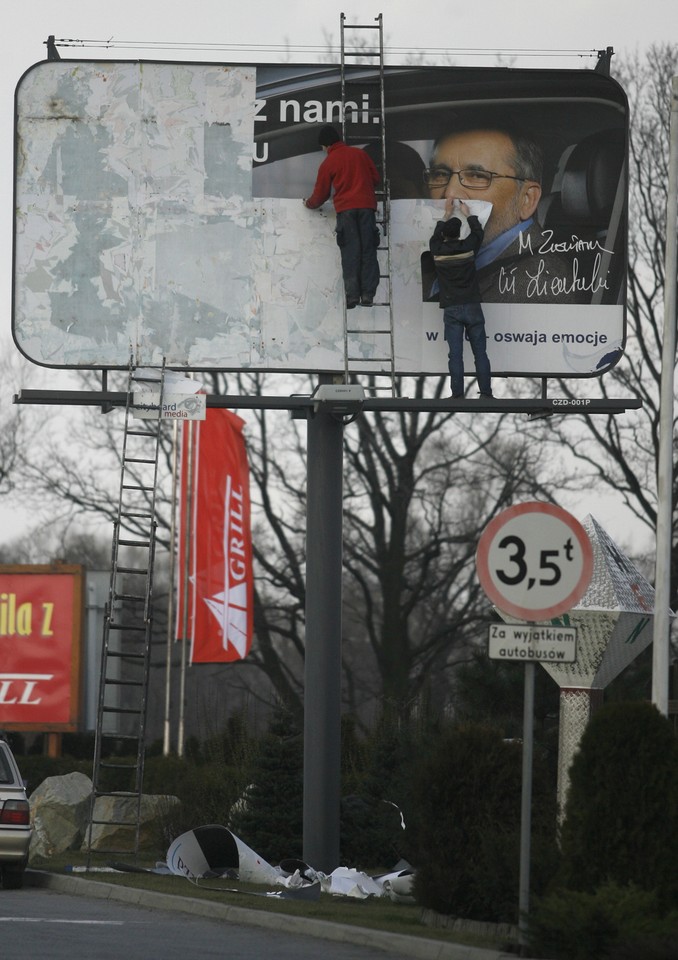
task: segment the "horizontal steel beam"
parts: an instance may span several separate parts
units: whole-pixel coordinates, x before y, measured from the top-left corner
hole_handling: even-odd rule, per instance
[[[580,399],[550,398],[528,399],[468,399],[389,397],[365,397],[361,405],[362,411],[423,412],[472,412],[525,413],[535,418],[557,414],[618,414],[642,407],[642,400],[634,397],[619,399]],[[24,389],[14,396],[14,404],[86,405],[106,408],[126,406],[127,394],[122,391],[82,391]],[[238,409],[262,409],[298,411],[313,411],[321,401],[309,395],[272,396],[252,395],[219,395],[207,394],[207,407]],[[330,401],[324,409],[332,411]]]

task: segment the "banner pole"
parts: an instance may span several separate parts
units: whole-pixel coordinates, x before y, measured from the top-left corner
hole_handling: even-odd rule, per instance
[[[163,756],[169,756],[171,748],[171,655],[173,631],[176,559],[177,482],[178,466],[178,421],[174,420],[173,426],[172,475],[171,510],[169,556],[170,561],[168,595],[166,647],[165,684],[165,699],[163,733]]]
[[[668,716],[670,628],[671,564],[673,533],[673,428],[676,334],[677,227],[678,209],[677,199],[678,181],[678,78],[673,76],[669,134],[670,138],[664,288],[664,321],[660,399],[660,440],[657,479],[656,561],[655,570],[655,602],[653,640],[652,700],[661,713]]]
[[[186,468],[187,472],[185,488],[184,541],[183,590],[182,642],[180,666],[179,714],[177,741],[177,755],[182,758],[184,754],[185,732],[185,698],[188,637],[190,556],[193,533],[193,465],[194,455],[195,421],[189,421],[186,425],[187,447]]]

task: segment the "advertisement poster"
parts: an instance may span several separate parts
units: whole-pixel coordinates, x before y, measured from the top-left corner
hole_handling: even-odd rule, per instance
[[[181,456],[180,519],[178,561],[178,609],[176,629],[178,639],[191,640],[190,663],[227,662],[244,658],[250,650],[253,630],[253,591],[250,517],[249,472],[241,418],[226,409],[210,409],[205,420],[183,425]]]
[[[37,63],[17,86],[17,157],[13,332],[18,347],[35,363],[67,367],[126,366],[131,344],[140,362],[199,369],[342,372],[344,368],[343,291],[332,204],[310,211],[300,202],[311,193],[323,155],[316,139],[323,123],[342,124],[339,67],[319,65],[237,65],[64,61]],[[438,374],[447,371],[447,354],[428,244],[449,192],[493,203],[478,264],[490,359],[494,375],[596,376],[611,368],[623,354],[625,334],[628,103],[619,83],[596,71],[442,67],[386,67],[384,87],[386,167],[390,188],[390,285],[383,281],[376,297],[392,303],[396,372]],[[355,146],[381,154],[381,143],[368,136],[379,94],[374,67],[354,68],[366,86],[347,107],[346,132]],[[349,343],[349,351],[376,372],[384,368],[377,336],[363,335]],[[382,328],[384,314],[376,307],[361,312],[361,328]],[[492,174],[487,188],[475,189],[469,173],[480,169]]]
[[[82,599],[83,571],[80,566],[4,566],[0,567],[0,730],[73,731],[77,729],[80,712],[80,665],[82,634]]]

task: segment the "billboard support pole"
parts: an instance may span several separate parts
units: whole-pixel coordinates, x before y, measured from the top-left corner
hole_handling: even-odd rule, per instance
[[[678,77],[673,77],[669,133],[669,166],[666,233],[664,296],[664,321],[660,399],[660,441],[658,471],[658,500],[656,534],[655,603],[653,646],[652,701],[662,714],[668,715],[670,627],[671,562],[673,531],[673,397],[675,373],[676,329],[677,228],[678,224],[677,186],[678,182]]]
[[[343,420],[323,403],[308,418],[306,577],[306,632],[305,655],[303,827],[303,859],[316,869],[330,874],[339,864],[341,654]],[[325,376],[320,382],[330,382],[332,378]]]

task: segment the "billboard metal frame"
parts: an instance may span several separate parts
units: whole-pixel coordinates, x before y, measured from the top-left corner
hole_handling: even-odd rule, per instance
[[[341,278],[331,210],[305,211],[299,200],[310,191],[318,164],[317,129],[342,107],[338,66],[73,60],[41,61],[25,73],[17,88],[16,204],[21,228],[15,229],[14,338],[21,352],[38,365],[77,369],[123,369],[133,348],[140,364],[192,370],[262,370],[338,374],[344,370]],[[483,269],[485,309],[494,371],[503,376],[596,377],[619,361],[625,345],[625,255],[628,106],[622,87],[601,71],[389,66],[385,68],[387,163],[392,199],[391,234],[396,340],[396,375],[445,374],[446,354],[426,249],[443,201],[422,191],[422,170],[445,129],[514,124],[541,131],[547,170],[540,202],[541,234],[525,229],[519,259],[499,258]],[[377,336],[360,338],[366,372],[381,372]],[[184,80],[194,84],[190,96],[178,91]],[[375,68],[355,66],[364,75]],[[370,113],[361,102],[357,114]]]
[[[493,400],[468,398],[461,400],[438,398],[389,397],[366,397],[359,402],[359,412],[450,411],[509,413],[525,413],[533,419],[554,415],[594,413],[616,415],[642,406],[642,401],[638,398],[575,399],[545,397],[530,399],[501,399]],[[208,408],[288,410],[299,417],[311,416],[320,406],[343,415],[342,402],[318,399],[313,395],[269,396],[251,395],[209,395],[206,399]],[[116,407],[125,407],[128,394],[118,391],[72,391],[24,389],[14,396],[14,403],[43,405],[56,404],[86,406],[101,406],[104,412]]]

